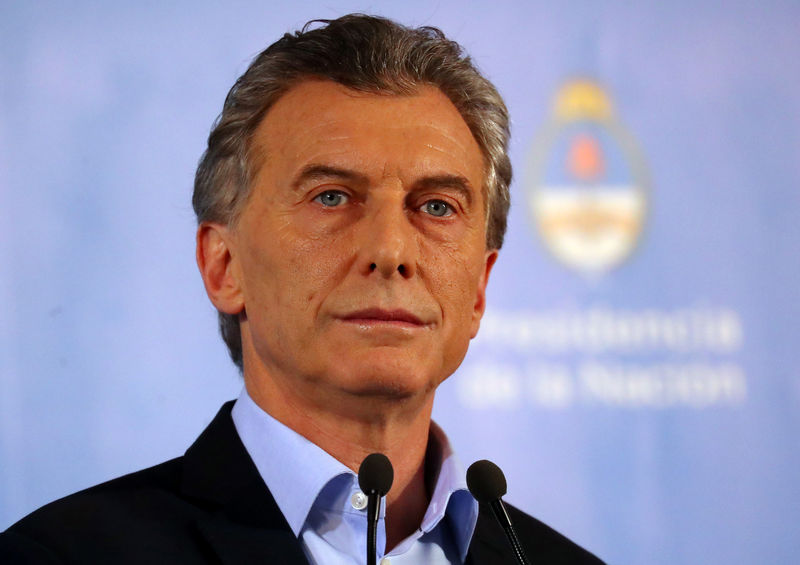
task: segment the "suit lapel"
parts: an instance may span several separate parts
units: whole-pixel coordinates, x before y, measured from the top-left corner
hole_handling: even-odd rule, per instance
[[[185,454],[182,490],[184,495],[195,499],[208,510],[196,522],[199,533],[226,565],[241,565],[257,563],[306,565],[307,561],[300,545],[236,433],[231,416],[232,401],[224,405],[211,423]]]
[[[198,520],[197,525],[199,532],[211,546],[221,562],[227,565],[252,565],[256,564],[273,565],[307,565],[307,561],[297,539],[290,530],[267,529],[234,523],[221,516]]]
[[[502,529],[492,515],[489,506],[481,504],[478,518],[465,563],[467,565],[484,565],[517,564],[516,558]]]

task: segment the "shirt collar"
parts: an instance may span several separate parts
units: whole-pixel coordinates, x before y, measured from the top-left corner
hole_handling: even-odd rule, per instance
[[[430,531],[446,516],[462,561],[466,558],[467,551],[476,525],[478,514],[478,503],[468,491],[464,470],[455,454],[445,433],[435,422],[431,421],[426,467],[439,470],[431,499],[419,529],[426,533]]]
[[[286,519],[295,536],[299,535],[310,509],[323,487],[334,478],[341,475],[356,476],[353,472],[315,444],[275,419],[259,407],[243,389],[232,410],[232,417],[237,431],[248,453]]]
[[[247,451],[295,535],[299,536],[311,509],[326,486],[348,489],[358,480],[356,474],[319,447],[272,417],[257,405],[244,387],[232,410],[234,425]],[[420,526],[422,533],[431,532],[446,515],[462,560],[465,559],[477,520],[478,504],[468,492],[463,468],[456,457],[446,435],[438,425],[431,421],[426,467],[439,470],[430,482],[434,484],[431,499]],[[385,511],[385,504],[380,507],[382,516]],[[328,487],[325,497],[332,496]],[[337,476],[342,478],[334,483]]]

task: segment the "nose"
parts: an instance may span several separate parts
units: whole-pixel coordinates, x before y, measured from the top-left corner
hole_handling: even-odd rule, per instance
[[[402,200],[397,198],[384,198],[369,203],[365,216],[361,220],[363,227],[359,234],[360,270],[364,275],[377,275],[383,278],[398,276],[406,279],[415,275],[417,261],[417,234]]]

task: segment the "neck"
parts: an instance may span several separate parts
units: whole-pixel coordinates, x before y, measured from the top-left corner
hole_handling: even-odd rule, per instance
[[[372,398],[363,396],[330,398],[318,405],[296,397],[267,380],[250,378],[245,373],[245,382],[248,393],[257,404],[274,418],[314,443],[356,473],[365,456],[375,452],[383,453],[391,461],[394,472],[394,481],[386,500],[386,551],[390,550],[419,527],[428,505],[429,495],[426,489],[424,468],[434,391],[420,399],[402,399]]]

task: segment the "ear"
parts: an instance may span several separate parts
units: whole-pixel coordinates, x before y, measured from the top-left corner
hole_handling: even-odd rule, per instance
[[[472,319],[471,333],[470,337],[473,338],[477,335],[478,330],[480,326],[480,322],[485,311],[486,303],[486,290],[490,273],[499,253],[497,249],[493,249],[486,252],[483,271],[478,284]]]
[[[235,250],[235,239],[229,229],[221,224],[209,222],[202,222],[198,228],[196,240],[196,259],[208,297],[216,308],[221,312],[235,315],[241,313],[244,308],[244,302]]]

